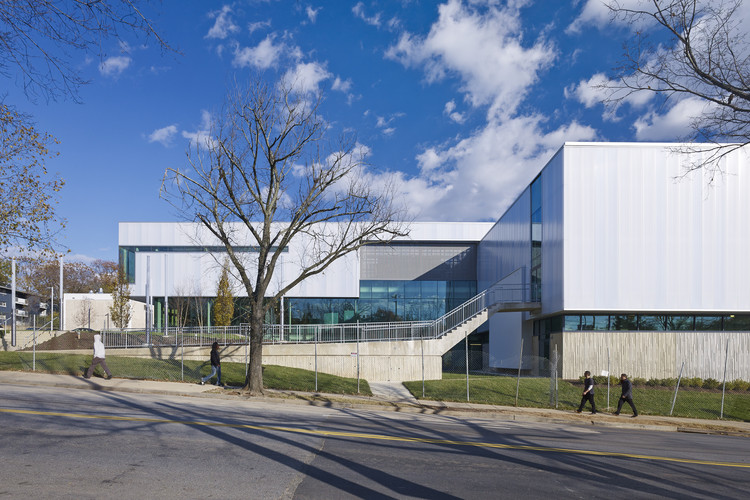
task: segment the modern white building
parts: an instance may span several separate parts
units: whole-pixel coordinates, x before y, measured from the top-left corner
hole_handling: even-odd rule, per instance
[[[638,143],[565,143],[497,222],[413,223],[410,236],[389,245],[369,245],[332,265],[326,272],[295,287],[269,321],[289,324],[427,320],[436,318],[509,275],[529,286],[529,300],[540,306],[530,311],[493,313],[475,336],[487,355],[484,369],[517,369],[523,346],[524,369],[535,370],[531,358],[549,358],[556,351],[561,359],[560,374],[566,378],[578,377],[585,368],[597,373],[603,370],[645,377],[672,377],[685,359],[691,359],[688,376],[717,377],[719,351],[727,340],[733,340],[736,364],[750,367],[750,160],[748,148],[738,149],[719,161],[720,174],[688,169],[702,158],[700,153],[686,154],[680,144]],[[169,302],[170,315],[177,297],[201,297],[193,312],[210,325],[210,300],[215,294],[224,251],[194,224],[166,223],[120,223],[120,258],[133,285],[133,297],[154,297],[156,328],[163,324],[165,302]],[[286,249],[274,289],[294,275],[307,243],[301,238]],[[252,259],[252,246],[241,249]],[[237,297],[245,295],[237,286]]]
[[[518,268],[528,269],[528,280],[537,286],[542,309],[537,313],[504,313],[490,317],[490,364],[499,368],[517,367],[522,338],[526,355],[548,358],[556,346],[561,357],[564,378],[578,377],[586,368],[595,373],[606,370],[607,349],[610,353],[610,370],[646,377],[675,377],[682,361],[692,358],[705,361],[689,363],[692,376],[717,378],[725,341],[731,336],[738,363],[750,367],[750,345],[747,333],[750,329],[750,163],[747,147],[731,153],[719,162],[720,174],[704,170],[688,171],[704,156],[679,152],[686,148],[677,144],[639,143],[565,143],[479,244],[478,280],[480,290]]]

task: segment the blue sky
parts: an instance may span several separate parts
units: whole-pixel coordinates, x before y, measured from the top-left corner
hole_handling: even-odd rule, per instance
[[[650,95],[634,96],[616,110],[603,108],[595,84],[605,80],[620,60],[622,44],[631,34],[629,26],[609,22],[608,12],[598,0],[560,1],[382,1],[344,2],[250,0],[233,2],[193,1],[155,3],[151,15],[159,32],[179,53],[164,53],[147,40],[132,38],[106,42],[104,59],[73,53],[73,62],[91,82],[80,90],[81,104],[67,100],[31,103],[13,78],[6,80],[6,101],[33,115],[39,127],[60,139],[59,156],[48,162],[49,171],[58,172],[65,180],[58,211],[68,221],[61,242],[71,250],[71,259],[117,259],[117,222],[178,220],[172,208],[158,196],[165,168],[186,166],[185,150],[207,130],[233,80],[240,82],[259,73],[270,80],[293,74],[299,84],[326,97],[321,112],[331,124],[331,132],[356,131],[359,143],[369,151],[369,171],[374,183],[386,174],[397,178],[400,195],[418,220],[496,220],[564,141],[673,141],[688,133],[689,118],[701,105],[688,99],[664,106]]]

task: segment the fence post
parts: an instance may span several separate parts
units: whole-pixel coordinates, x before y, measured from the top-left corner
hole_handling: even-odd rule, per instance
[[[610,411],[610,334],[607,330],[607,377],[606,375],[607,381],[607,410]]]
[[[465,350],[466,372],[466,388],[467,402],[470,402],[469,383],[469,366],[468,343],[468,331],[465,331]]]
[[[422,399],[426,398],[425,397],[425,374],[424,353],[424,337],[420,338],[421,348],[421,352],[422,374]]]
[[[521,346],[519,356],[519,361],[517,379],[517,384],[515,400],[515,404],[516,408],[518,406],[518,402],[520,383],[520,378],[522,366],[523,344],[523,337],[521,340]]]
[[[34,315],[33,318],[33,362],[32,367],[33,371],[35,371],[35,367],[36,341],[36,315]],[[15,304],[12,304],[12,307],[15,308]]]
[[[181,379],[184,383],[184,330],[181,334],[180,342],[181,344]],[[175,334],[175,341],[177,337]]]
[[[359,340],[360,336],[359,323],[358,319],[356,326],[356,338],[357,342],[356,346],[357,350],[357,393],[360,394],[360,351]]]
[[[725,398],[726,374],[727,372],[728,352],[730,339],[728,338],[727,340],[725,358],[724,373],[723,377],[722,392],[721,408],[720,415],[720,419],[723,419],[724,406]]]
[[[671,404],[670,416],[672,416],[674,408],[679,387],[684,366],[684,360],[681,365],[681,367],[678,378],[673,399],[672,406]]]
[[[559,397],[558,376],[559,356],[557,347],[556,343],[554,352],[555,362],[554,382],[555,404],[555,408],[558,409]]]
[[[317,351],[317,346],[319,335],[319,325],[316,325],[315,333],[314,352],[315,374],[315,392],[318,392],[318,374]]]

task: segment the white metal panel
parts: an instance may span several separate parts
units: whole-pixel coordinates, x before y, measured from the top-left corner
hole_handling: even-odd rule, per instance
[[[563,309],[563,246],[564,234],[563,201],[563,156],[560,152],[545,166],[541,173],[542,191],[542,262],[541,275],[542,287],[541,291],[542,303],[542,314],[550,314]]]
[[[564,262],[565,310],[608,311],[750,311],[750,261],[747,257],[750,226],[750,164],[746,150],[733,153],[723,162],[724,176],[717,176],[711,185],[702,171],[685,175],[686,157],[674,152],[675,145],[653,144],[566,144],[564,151],[564,209],[565,219]]]
[[[136,252],[136,281],[132,292],[134,296],[146,296],[146,257],[151,255],[151,296],[163,296],[165,292],[172,297],[179,294],[214,296],[224,258],[223,254],[160,252]],[[206,245],[215,246],[220,244],[202,225],[193,223],[119,223],[119,246],[177,246]],[[357,297],[359,293],[359,252],[352,252],[329,266],[323,273],[309,278],[294,288],[287,296],[293,297]],[[493,224],[489,223],[460,223],[422,222],[410,224],[411,234],[404,240],[437,242],[444,241],[461,241],[478,242]],[[309,241],[303,236],[292,241],[284,255],[283,261],[275,271],[268,293],[272,295],[282,286],[298,275],[304,262]],[[246,230],[237,224],[236,241],[252,246],[252,240]],[[236,296],[246,296],[246,292],[237,279],[234,287]],[[255,254],[247,253],[249,266]]]
[[[530,232],[530,191],[527,187],[520,196],[501,218],[489,231],[478,246],[478,291],[482,290],[521,267],[527,267],[527,280],[530,266],[531,253]]]

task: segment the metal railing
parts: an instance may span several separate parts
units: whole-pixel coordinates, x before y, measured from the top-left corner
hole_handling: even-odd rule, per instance
[[[540,295],[523,279],[525,274],[524,269],[520,268],[436,320],[430,321],[412,321],[373,323],[313,324],[282,325],[274,324],[264,325],[264,344],[295,343],[328,343],[394,341],[438,339],[492,307],[502,304],[526,304],[539,302],[531,299]],[[152,330],[147,332],[143,329],[103,330],[103,342],[109,347],[120,348],[162,346],[205,346],[217,342],[222,345],[247,343],[250,332],[248,323],[237,326],[217,327],[170,327],[165,330]],[[520,282],[508,283],[509,277]]]

